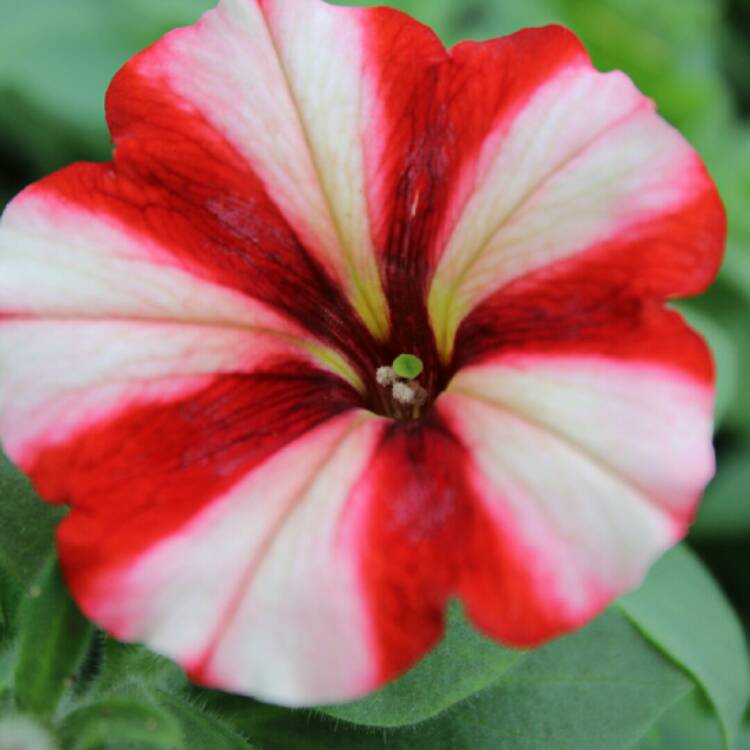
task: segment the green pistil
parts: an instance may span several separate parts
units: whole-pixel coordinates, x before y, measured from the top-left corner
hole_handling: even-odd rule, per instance
[[[400,354],[393,362],[392,367],[397,376],[408,380],[412,380],[416,378],[423,372],[424,366],[420,358],[411,354]]]

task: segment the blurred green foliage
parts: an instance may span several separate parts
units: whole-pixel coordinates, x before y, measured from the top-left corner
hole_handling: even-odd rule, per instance
[[[746,627],[750,625],[750,326],[750,0],[394,0],[388,2],[434,27],[449,45],[463,38],[484,39],[508,33],[524,26],[563,22],[581,36],[599,69],[624,69],[643,91],[655,99],[662,114],[684,133],[698,149],[718,183],[729,213],[730,235],[725,265],[715,286],[703,297],[679,304],[690,320],[710,340],[720,372],[717,414],[718,475],[708,491],[690,540],[729,594]],[[121,64],[172,27],[193,22],[201,12],[215,4],[209,0],[4,0],[0,14],[0,207],[25,185],[74,160],[107,160],[110,150],[103,105],[107,84]],[[710,715],[703,699],[693,691],[680,700],[643,739],[642,750],[707,750],[717,746],[716,727],[704,718]],[[106,709],[122,723],[148,714],[162,704],[158,727],[166,738],[185,717],[162,697],[138,707],[120,696]],[[750,726],[740,738],[740,750],[750,750]],[[74,714],[69,721],[82,723],[89,714]],[[309,731],[314,733],[316,724],[305,718]],[[2,661],[0,657],[0,702],[2,698]]]

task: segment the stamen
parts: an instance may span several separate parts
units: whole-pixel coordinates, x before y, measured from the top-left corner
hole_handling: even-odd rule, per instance
[[[424,367],[422,361],[414,355],[404,354],[395,359],[392,367],[384,366],[377,368],[375,375],[376,381],[381,388],[389,388],[391,400],[387,399],[381,401],[383,413],[393,417],[402,419],[407,418],[418,419],[423,405],[427,403],[429,396],[428,391],[414,379],[422,373]]]
[[[413,382],[409,384],[414,392],[414,404],[417,406],[421,406],[427,401],[428,397],[428,391],[419,384],[415,382]]]
[[[380,386],[385,387],[392,385],[397,382],[398,378],[395,371],[390,367],[384,366],[377,369],[376,374],[376,381]]]
[[[392,393],[394,400],[400,404],[409,405],[414,405],[416,398],[416,392],[409,383],[397,382],[393,386]]]

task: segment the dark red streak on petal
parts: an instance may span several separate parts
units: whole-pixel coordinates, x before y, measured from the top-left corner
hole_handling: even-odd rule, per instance
[[[439,246],[447,209],[458,188],[459,179],[475,159],[485,139],[500,121],[516,112],[541,84],[558,70],[585,53],[577,39],[563,28],[523,31],[506,38],[483,43],[464,43],[446,53],[430,30],[391,11],[371,11],[371,54],[377,68],[378,91],[385,110],[383,136],[387,145],[385,161],[378,164],[377,197],[375,236],[385,288],[394,324],[394,349],[416,353],[424,360],[428,372],[437,372],[438,389],[447,381],[438,358],[426,308],[426,297],[431,277],[443,248]]]
[[[437,220],[442,198],[438,181],[446,171],[448,154],[439,146],[443,124],[438,114],[443,105],[437,98],[442,63],[447,59],[445,48],[431,29],[394,10],[379,8],[363,11],[366,15],[368,76],[373,80],[381,111],[372,145],[365,141],[365,149],[377,147],[377,153],[367,160],[371,173],[367,175],[373,236],[383,284],[390,310],[392,327],[389,356],[407,352],[419,356],[425,364],[426,386],[433,393],[441,389],[444,383],[426,308],[427,281],[431,267],[427,253]],[[423,208],[429,205],[434,207],[434,218],[427,220],[428,214]]]
[[[28,470],[38,492],[49,501],[74,504],[72,512],[61,524],[58,536],[62,561],[69,581],[81,601],[87,601],[86,592],[100,574],[132,559],[151,545],[173,533],[255,467],[301,435],[355,405],[357,395],[339,379],[300,363],[290,362],[267,372],[220,376],[200,392],[176,402],[132,407],[109,421],[91,427],[67,443],[45,449]]]

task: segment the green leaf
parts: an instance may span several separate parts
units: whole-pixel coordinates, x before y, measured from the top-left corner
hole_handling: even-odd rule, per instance
[[[119,642],[108,636],[100,634],[102,639],[99,668],[93,678],[93,688],[99,694],[117,693],[140,688],[144,685],[148,685],[150,689],[158,689],[173,693],[183,690],[187,684],[187,680],[181,668],[173,662],[138,645]]]
[[[262,750],[330,750],[333,746],[352,750],[600,750],[625,750],[638,740],[666,709],[694,688],[691,679],[649,644],[623,615],[616,611],[607,613],[585,629],[522,656],[490,686],[467,697],[427,721],[397,728],[373,728],[334,719],[326,712],[291,711],[270,707],[264,712],[254,701],[246,701],[247,711],[240,710],[237,697],[205,693],[212,708],[247,733]],[[453,664],[449,675],[458,678],[459,666]]]
[[[168,711],[181,727],[183,742],[181,747],[185,750],[242,750],[252,750],[252,746],[236,731],[205,711],[199,706],[184,701],[176,697],[160,691],[154,691],[155,699],[161,707]]]
[[[704,695],[698,689],[694,689],[665,714],[640,742],[635,745],[633,750],[722,750],[723,740],[719,723],[715,713],[707,702]]]
[[[63,581],[58,565],[55,560],[43,572],[38,584],[32,586],[21,606],[19,617],[19,635],[18,654],[15,672],[15,689],[17,702],[20,708],[47,717],[53,713],[64,691],[72,682],[85,657],[94,629],[83,616],[73,601]]]
[[[501,682],[488,704],[488,712],[496,708],[504,711],[504,722],[494,731],[511,747],[519,750],[548,748],[552,750],[575,750],[628,747],[662,712],[690,689],[691,683],[646,643],[634,629],[616,612],[609,612],[585,629],[529,654]]]
[[[449,707],[495,683],[521,657],[522,652],[508,650],[483,637],[469,625],[456,604],[448,612],[446,635],[441,644],[406,675],[365,699],[346,705],[327,707],[320,710],[334,717],[364,725],[391,727],[418,723],[434,716]]]
[[[747,649],[742,629],[733,611],[709,574],[685,546],[673,550],[654,566],[644,585],[636,592],[620,599],[619,605],[641,632],[696,680],[705,691],[720,718],[726,747],[730,748],[750,696],[750,679]]]
[[[119,743],[138,743],[136,747],[145,749],[153,747],[173,749],[181,745],[181,732],[177,721],[165,711],[153,705],[126,697],[111,697],[78,709],[65,717],[59,724],[59,734],[64,750],[99,750],[110,742]]]
[[[54,529],[65,511],[44,503],[37,497],[26,477],[13,467],[4,455],[0,454],[0,567],[20,585],[25,586],[33,580],[48,557],[54,545]]]

